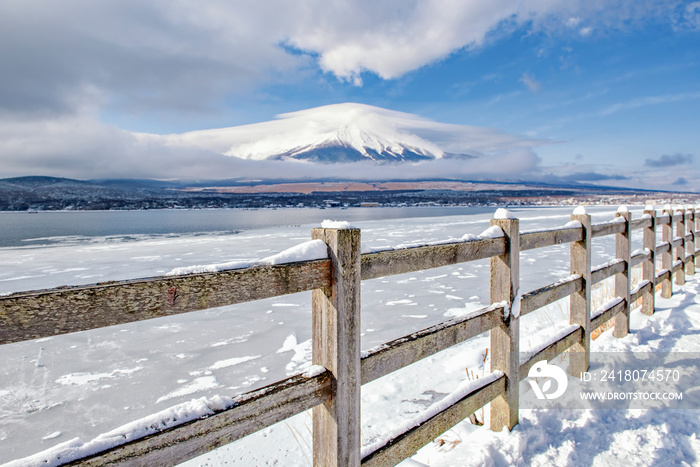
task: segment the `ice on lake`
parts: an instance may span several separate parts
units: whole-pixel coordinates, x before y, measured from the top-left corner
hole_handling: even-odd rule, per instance
[[[197,397],[233,396],[306,370],[311,366],[311,327],[310,292],[292,295],[0,347],[0,463],[26,456],[77,437],[86,441],[119,426]],[[245,230],[229,234],[183,234],[162,236],[92,237],[89,241],[55,238],[48,245],[0,247],[0,294],[62,286],[163,275],[176,268],[205,264],[256,261],[309,240],[312,223]],[[364,281],[362,285],[362,346],[363,350],[488,305],[488,260]],[[406,385],[406,369],[363,387],[363,435],[368,443],[377,439],[390,423],[397,423],[442,394],[447,394],[465,377],[467,370],[484,371],[483,353],[488,344],[486,334],[417,364],[411,371],[427,375]],[[351,224],[362,229],[362,243],[375,250],[419,243],[432,243],[483,233],[494,213],[365,221],[353,219]],[[568,244],[521,253],[521,290],[531,290],[568,276]],[[524,230],[564,226],[573,210],[569,208],[512,209]],[[568,321],[568,311],[562,309],[545,316],[534,313],[522,319],[523,336],[533,336],[561,320]],[[607,262],[613,253],[608,244],[594,242],[594,262]],[[591,209],[594,223],[614,218],[615,208]],[[290,439],[302,439],[299,425],[277,430]],[[251,448],[240,449],[252,458],[261,454]],[[372,409],[382,402],[382,411]]]

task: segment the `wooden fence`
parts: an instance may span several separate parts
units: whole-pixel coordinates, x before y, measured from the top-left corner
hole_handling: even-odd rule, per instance
[[[498,431],[518,424],[518,385],[535,362],[552,359],[570,348],[570,374],[577,376],[589,368],[591,331],[614,319],[614,337],[624,337],[629,331],[630,305],[641,299],[641,313],[653,315],[656,284],[661,284],[662,297],[671,297],[673,276],[678,284],[684,284],[686,274],[694,274],[700,251],[695,249],[698,221],[696,210],[645,210],[642,217],[633,221],[627,209],[620,209],[613,221],[592,225],[590,216],[579,208],[563,228],[519,232],[519,221],[500,209],[487,235],[463,241],[361,254],[359,229],[312,229],[312,238],[325,241],[329,251],[326,259],[209,273],[162,277],[20,293],[0,297],[0,345],[305,291],[312,290],[312,361],[314,369],[237,397],[234,404],[209,416],[176,425],[81,459],[71,459],[67,465],[175,465],[312,408],[314,466],[393,466],[490,402],[491,429]],[[361,457],[360,426],[360,387],[365,384],[489,330],[492,377],[448,408],[393,439]],[[435,325],[360,354],[360,283],[364,280],[457,264],[490,257],[491,307]],[[523,362],[519,359],[519,318],[565,297],[570,297],[570,323],[576,327]],[[519,294],[519,252],[570,242],[571,276],[528,293]],[[616,259],[600,267],[592,268],[591,239],[614,234]],[[602,309],[591,310],[592,285],[614,276],[616,298]],[[631,230],[643,229],[643,252],[631,255]],[[642,264],[642,282],[631,290],[631,267]],[[661,243],[657,244],[657,227],[661,225]],[[655,271],[659,255],[661,270]]]

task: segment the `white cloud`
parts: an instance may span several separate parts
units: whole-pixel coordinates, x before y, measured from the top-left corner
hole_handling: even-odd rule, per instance
[[[0,109],[15,112],[73,112],[76,100],[90,99],[98,105],[137,113],[152,110],[191,112],[215,109],[228,94],[245,92],[273,79],[296,79],[300,72],[315,63],[326,72],[360,86],[363,72],[372,72],[385,79],[396,78],[467,48],[476,48],[521,26],[536,30],[574,29],[584,21],[588,26],[578,31],[584,35],[596,28],[615,27],[668,10],[668,1],[555,0],[468,2],[460,0],[364,0],[329,2],[322,0],[299,2],[270,0],[264,3],[223,0],[175,0],[163,3],[153,0],[64,0],[60,2],[45,1],[33,2],[0,2],[0,54],[3,58],[3,72],[0,76]],[[685,17],[698,12],[692,3],[685,12]],[[289,53],[290,46],[302,53]]]
[[[238,0],[99,0],[38,0],[30,2],[0,2],[0,154],[4,174],[33,173],[89,176],[176,176],[183,173],[178,165],[192,156],[191,150],[143,146],[132,134],[99,122],[117,114],[114,120],[171,118],[175,115],[215,115],[237,95],[246,95],[259,86],[279,80],[301,80],[306,72],[319,69],[360,86],[363,72],[371,72],[385,79],[397,78],[461,50],[477,48],[518,28],[553,33],[575,34],[583,24],[596,30],[621,27],[647,17],[659,17],[670,9],[668,0],[551,0],[471,2],[460,0],[361,0],[329,2],[325,0],[246,2]],[[242,167],[211,151],[197,156],[227,173]],[[687,24],[695,20],[698,10],[696,1],[682,11]],[[521,81],[533,91],[540,86],[533,76],[525,74]],[[609,108],[608,113],[648,103],[640,100]]]
[[[523,83],[528,89],[534,93],[537,93],[541,89],[541,85],[535,78],[531,73],[527,72],[520,77],[519,81]]]
[[[535,180],[555,183],[576,181],[580,183],[624,187],[638,189],[678,191],[700,191],[700,170],[696,169],[692,164],[684,166],[682,173],[679,172],[676,157],[670,157],[670,164],[655,166],[653,171],[641,164],[637,165],[585,164],[578,154],[575,163],[560,165],[543,165],[538,167],[537,172],[532,174],[530,178]],[[682,155],[681,159],[690,159],[693,155]],[[657,160],[662,163],[668,156],[663,156]],[[678,184],[681,174],[685,184]]]
[[[388,179],[460,178],[507,180],[518,179],[536,169],[539,159],[530,149],[519,149],[482,158],[469,160],[445,159],[415,163],[406,163],[398,165],[379,165],[369,162],[361,162],[341,164],[315,164],[298,161],[254,161],[237,159],[235,163],[239,174],[255,178],[287,178],[291,179],[312,178],[340,178],[345,180]]]
[[[339,138],[346,144],[352,144],[359,148],[367,146],[381,152],[385,145],[401,144],[426,150],[437,157],[442,157],[444,153],[476,155],[485,155],[520,148],[527,148],[548,144],[548,141],[531,139],[509,134],[487,127],[438,123],[416,115],[355,103],[342,103],[282,114],[272,121],[234,127],[190,132],[177,135],[139,135],[143,140],[174,146],[184,147],[189,146],[246,159],[263,159],[283,153],[296,148],[321,145],[331,142],[337,144]]]
[[[556,30],[562,27],[575,29],[584,21],[590,25],[576,30],[580,35],[587,36],[596,28],[618,28],[644,18],[654,17],[661,12],[667,13],[669,2],[662,0],[647,0],[634,2],[594,0],[538,0],[527,2],[514,2],[507,0],[496,0],[488,2],[467,2],[459,0],[436,0],[380,2],[366,0],[356,3],[357,8],[353,9],[333,3],[314,10],[311,23],[289,35],[289,42],[300,49],[316,52],[322,69],[348,81],[355,80],[363,71],[371,71],[386,79],[396,78],[416,69],[442,59],[461,49],[479,47],[492,37],[509,32],[512,28],[525,25],[536,30]]]
[[[686,93],[672,94],[653,96],[642,97],[633,99],[626,102],[614,104],[600,111],[600,115],[610,115],[621,111],[628,110],[651,105],[656,105],[691,100],[700,99],[700,92],[695,92],[691,93]]]
[[[700,2],[696,1],[686,5],[676,17],[674,23],[674,27],[678,29],[700,29]]]
[[[359,106],[371,114],[364,118],[376,118],[378,113],[382,118],[373,123],[389,125],[387,132],[400,131],[403,139],[410,137],[438,142],[443,151],[481,156],[474,159],[446,159],[421,163],[388,164],[379,166],[374,163],[330,164],[315,164],[299,161],[246,160],[224,155],[234,144],[255,145],[270,132],[279,133],[280,140],[272,141],[283,145],[301,137],[297,132],[320,123],[306,119],[309,110],[284,115],[275,121],[226,129],[165,136],[136,134],[96,122],[92,114],[57,118],[14,120],[0,118],[0,161],[4,177],[38,174],[83,179],[107,178],[220,179],[247,177],[260,178],[328,178],[366,179],[369,173],[374,178],[470,177],[515,178],[536,168],[538,160],[531,148],[546,142],[506,134],[489,128],[435,123],[414,115],[366,106]],[[332,107],[314,111],[339,116]],[[421,136],[404,135],[409,130]]]
[[[3,177],[31,175],[41,175],[83,179],[102,178],[156,178],[160,179],[210,177],[218,173],[230,173],[234,166],[228,157],[208,151],[167,147],[163,145],[144,143],[133,134],[112,126],[98,123],[93,115],[75,115],[54,118],[20,120],[0,118],[0,163]]]
[[[497,0],[489,3],[429,0],[425,1],[382,2],[364,1],[355,3],[356,8],[339,7],[335,2],[316,9],[312,23],[290,35],[290,42],[301,49],[314,51],[319,54],[319,65],[325,70],[343,79],[352,80],[364,71],[371,71],[386,79],[396,78],[408,72],[445,57],[455,51],[465,47],[474,47],[482,44],[489,33],[519,14],[518,6],[511,1]]]
[[[316,164],[300,161],[265,161],[245,160],[227,156],[210,149],[168,144],[158,140],[148,140],[115,127],[98,123],[92,114],[57,118],[18,120],[0,118],[0,163],[4,177],[36,174],[84,179],[107,178],[218,179],[245,177],[258,179],[279,178],[295,179],[317,178],[367,179],[369,173],[373,179],[412,179],[437,177],[476,179],[480,178],[508,180],[573,181],[639,188],[674,190],[700,190],[700,171],[691,164],[685,164],[681,175],[688,183],[680,187],[677,183],[679,176],[678,165],[667,164],[650,171],[640,163],[639,167],[585,164],[579,157],[575,163],[559,167],[542,166],[532,146],[547,143],[505,134],[487,128],[463,127],[464,132],[443,130],[429,135],[430,128],[424,129],[424,135],[436,138],[444,149],[450,152],[458,152],[466,147],[462,136],[469,136],[468,144],[477,144],[483,155],[474,159],[445,159],[415,163],[377,165],[370,162],[343,164]],[[656,155],[653,159],[660,161],[665,157]],[[441,130],[438,124],[432,131]],[[622,174],[629,179],[619,179]],[[686,160],[692,156],[684,155]]]

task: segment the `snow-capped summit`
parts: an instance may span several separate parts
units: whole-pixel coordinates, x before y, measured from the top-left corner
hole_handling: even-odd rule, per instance
[[[162,136],[141,135],[146,138],[165,138],[166,144],[198,147],[238,158],[256,160],[280,160],[293,159],[326,162],[348,162],[364,160],[372,160],[378,162],[398,162],[441,159],[449,157],[472,157],[503,149],[511,149],[515,146],[531,146],[531,141],[498,132],[488,128],[439,123],[415,115],[357,103],[345,103],[325,106],[278,115],[276,120],[234,127],[190,132],[182,134]]]
[[[328,162],[351,161],[369,159],[376,161],[400,161],[443,158],[444,154],[440,147],[410,131],[411,124],[417,119],[412,115],[360,104],[347,103],[327,106],[280,115],[279,120],[268,124],[289,125],[290,134],[277,133],[274,138],[266,139],[232,148],[227,154],[245,158],[271,158],[275,159],[290,158]]]

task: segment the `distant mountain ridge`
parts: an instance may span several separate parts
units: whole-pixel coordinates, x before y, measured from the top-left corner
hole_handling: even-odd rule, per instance
[[[519,182],[497,182],[448,180],[390,180],[370,182],[352,182],[327,179],[299,181],[231,179],[227,180],[167,181],[128,179],[86,181],[52,177],[31,176],[0,179],[0,211],[81,210],[106,210],[210,208],[313,207],[326,207],[330,198],[334,205],[360,206],[362,202],[377,203],[387,206],[440,205],[467,205],[528,204],[544,197],[561,200],[579,196],[619,195],[625,196],[654,193],[623,188],[575,185],[561,186]],[[298,185],[293,188],[285,189],[285,184]],[[329,185],[337,186],[337,190],[329,189]],[[302,191],[299,185],[305,185]]]

